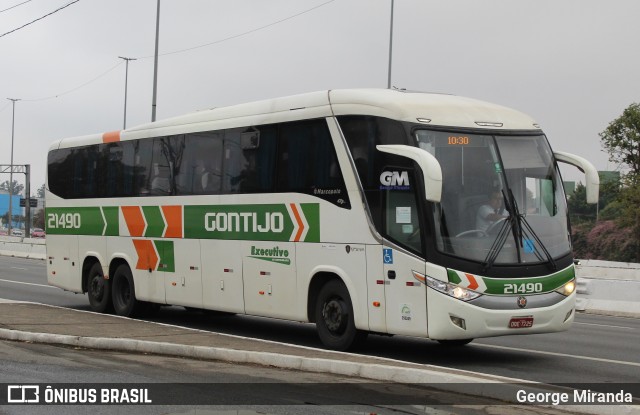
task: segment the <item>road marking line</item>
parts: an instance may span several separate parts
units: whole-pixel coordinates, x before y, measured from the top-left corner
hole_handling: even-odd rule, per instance
[[[575,322],[575,320],[573,324],[589,325],[594,326],[607,327],[625,329],[631,330],[635,330],[637,329],[633,327],[619,326],[613,325],[599,324],[593,323],[589,323]]]
[[[640,363],[623,361],[592,357],[575,355],[560,353],[527,349],[516,348],[503,346],[483,344],[479,343],[474,343],[474,346],[481,346],[483,347],[504,350],[518,351],[531,353],[548,355],[573,358],[584,360],[598,361],[601,362],[618,364],[632,366],[640,367]]]
[[[49,288],[57,289],[57,287],[55,287],[48,285],[38,284],[23,282],[11,280],[0,279],[1,282],[7,282],[25,285],[29,285],[42,287]]]

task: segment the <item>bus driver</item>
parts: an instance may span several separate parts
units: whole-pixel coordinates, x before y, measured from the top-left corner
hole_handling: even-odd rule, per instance
[[[502,194],[499,190],[493,190],[489,195],[489,199],[487,203],[481,206],[478,210],[476,217],[476,229],[486,231],[495,223],[502,219],[506,218],[508,216],[503,214],[503,209],[501,208],[503,199]]]

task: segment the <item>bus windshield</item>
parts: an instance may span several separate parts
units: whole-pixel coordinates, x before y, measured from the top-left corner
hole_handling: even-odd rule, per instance
[[[566,255],[571,249],[567,218],[566,202],[558,171],[554,164],[551,150],[544,135],[525,135],[499,136],[428,130],[421,129],[415,132],[419,147],[435,156],[442,168],[443,184],[441,202],[433,205],[436,245],[438,250],[446,254],[482,263],[487,268],[495,264],[540,263],[548,262],[553,264],[553,259]]]

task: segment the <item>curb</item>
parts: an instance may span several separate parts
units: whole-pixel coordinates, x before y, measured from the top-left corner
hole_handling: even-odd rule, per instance
[[[269,366],[285,369],[319,373],[324,373],[398,383],[428,384],[432,387],[445,391],[505,401],[505,391],[512,392],[514,396],[526,383],[528,392],[537,393],[550,393],[569,390],[550,385],[519,379],[481,374],[464,374],[443,370],[404,368],[378,364],[349,362],[319,358],[312,358],[267,352],[247,351],[213,347],[197,346],[129,339],[120,339],[27,332],[0,328],[0,339],[16,341],[63,345],[91,349],[144,353],[190,358]],[[625,415],[640,414],[640,407],[632,405],[568,405],[564,406],[536,405],[534,407],[554,409],[572,413],[587,414]],[[486,384],[504,384],[504,388],[499,392]]]

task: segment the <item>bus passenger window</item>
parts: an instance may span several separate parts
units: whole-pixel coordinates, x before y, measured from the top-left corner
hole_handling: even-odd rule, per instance
[[[265,193],[273,191],[277,137],[277,130],[275,126],[269,125],[265,126],[233,129],[225,131],[224,144],[224,168],[223,189],[224,193]]]
[[[222,148],[224,132],[204,132],[187,134],[185,141],[185,149],[177,173],[176,179],[177,195],[215,194],[219,194],[221,190],[222,178]]]
[[[153,178],[151,182],[151,195],[167,195],[171,193],[170,174],[170,170],[169,166],[163,165],[158,164],[160,163],[154,163],[153,168]]]

